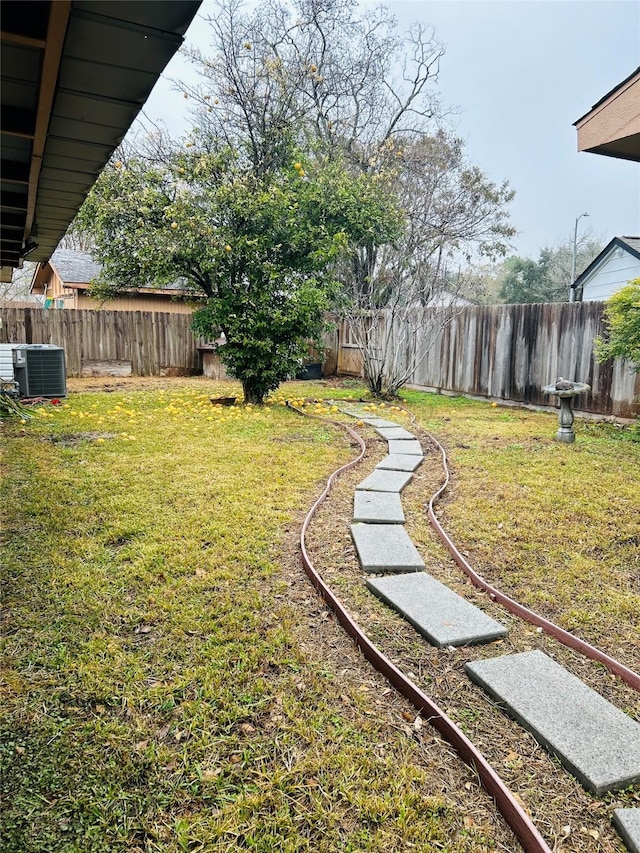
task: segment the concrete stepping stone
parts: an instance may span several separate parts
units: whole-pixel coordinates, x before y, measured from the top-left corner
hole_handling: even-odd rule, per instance
[[[396,440],[388,440],[389,455],[405,454],[423,457],[422,449],[420,443],[417,439],[409,440],[408,439]]]
[[[425,568],[425,564],[403,526],[395,524],[366,524],[358,523],[351,526],[352,535],[363,571],[374,573],[420,571]]]
[[[621,837],[629,853],[640,853],[640,808],[619,808],[614,810],[613,815],[613,823]]]
[[[488,642],[506,636],[507,629],[478,608],[426,573],[388,576],[367,580],[367,587],[387,604],[397,611],[421,633],[432,644],[438,647],[467,645]]]
[[[465,668],[469,678],[478,684],[565,766],[588,790],[599,796],[611,791],[624,788],[640,780],[640,725],[610,703],[541,651],[536,650],[497,658],[467,663]]]
[[[393,470],[375,469],[372,473],[356,486],[357,490],[381,492],[395,492],[400,493],[405,486],[409,483],[413,475],[409,472]]]
[[[404,428],[397,425],[390,427],[376,427],[376,432],[382,437],[388,440],[399,439],[399,440],[410,439],[415,439],[415,435]]]
[[[376,417],[372,417],[368,418],[364,417],[361,417],[360,420],[369,425],[377,429],[382,428],[400,428],[397,423],[391,421]]]
[[[354,497],[354,513],[353,518],[354,522],[400,524],[406,522],[399,493],[370,491],[356,491]]]
[[[363,421],[363,422],[375,427],[395,427],[399,426],[396,422],[356,409],[349,407],[340,407],[339,410],[343,413]]]
[[[339,406],[339,411],[343,413],[352,417],[360,419],[363,411],[357,409],[350,406]]]
[[[393,454],[386,457],[376,465],[376,469],[399,471],[405,471],[414,472],[422,463],[422,456],[414,456],[407,454]]]
[[[398,423],[380,418],[374,417],[363,417],[355,413],[343,412],[344,413],[350,415],[366,424],[375,428],[391,428],[398,427]]]

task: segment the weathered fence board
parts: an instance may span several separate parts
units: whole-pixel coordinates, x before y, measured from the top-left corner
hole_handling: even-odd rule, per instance
[[[640,374],[634,372],[629,363],[619,360],[599,364],[594,357],[594,338],[602,332],[603,303],[585,302],[522,305],[472,306],[459,309],[444,322],[442,312],[417,309],[408,321],[412,327],[404,363],[410,364],[414,356],[416,365],[408,381],[409,386],[540,405],[554,405],[555,399],[544,394],[541,389],[561,376],[566,379],[588,383],[592,390],[577,400],[577,409],[598,414],[632,417],[640,413]],[[337,327],[337,373],[358,374],[362,368],[362,356],[352,345],[346,345],[348,330],[344,322]]]
[[[602,302],[464,307],[443,324],[442,313],[418,308],[413,316],[404,358],[408,361],[417,353],[418,363],[408,382],[410,386],[539,405],[554,405],[555,399],[543,394],[541,388],[559,377],[589,383],[592,391],[578,399],[576,408],[597,414],[631,417],[640,413],[640,377],[627,362],[617,360],[598,364],[593,355],[593,340],[602,331]],[[133,375],[154,375],[198,372],[201,366],[197,347],[204,343],[194,336],[189,315],[168,313],[95,310],[74,311],[13,308],[0,308],[0,343],[51,343],[65,347],[68,375],[81,376],[83,370],[107,370],[109,361],[121,373],[129,363]],[[330,355],[324,373],[359,374],[362,364],[361,354],[348,338],[346,324],[338,324],[336,332],[325,339]]]
[[[0,313],[0,343],[53,343],[65,348],[67,373],[71,376],[82,376],[83,364],[87,372],[99,364],[101,372],[106,372],[111,362],[115,372],[122,372],[123,364],[130,363],[130,372],[135,375],[160,375],[164,373],[193,373],[199,371],[198,341],[191,330],[190,315],[159,312],[88,310],[67,311],[59,310],[1,308]]]

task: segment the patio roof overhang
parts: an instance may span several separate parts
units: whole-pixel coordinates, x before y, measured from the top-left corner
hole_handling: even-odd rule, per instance
[[[593,106],[591,110],[574,123],[577,130],[578,150],[612,157],[640,162],[640,67]]]
[[[26,258],[43,262],[49,258],[99,174],[133,122],[167,63],[182,43],[185,32],[203,0],[57,0],[2,0],[1,40],[2,44],[1,66],[0,263],[3,278]]]

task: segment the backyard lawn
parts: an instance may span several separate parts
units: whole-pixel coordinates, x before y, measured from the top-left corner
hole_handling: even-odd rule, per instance
[[[518,847],[473,773],[362,660],[305,578],[297,551],[300,524],[330,472],[357,454],[344,431],[285,409],[283,399],[361,397],[357,384],[290,383],[265,408],[212,406],[209,397],[240,392],[236,386],[199,379],[71,380],[69,399],[36,408],[33,420],[3,423],[3,650],[5,681],[0,723],[3,811],[0,848],[8,853],[122,851],[385,851],[513,851]],[[555,416],[406,391],[407,406],[421,426],[445,442],[453,470],[452,488],[441,506],[443,522],[487,579],[637,669],[640,663],[639,531],[640,444],[613,426],[577,422],[578,441],[571,447],[554,443]],[[427,558],[442,562],[442,551],[428,527],[424,505],[442,475],[435,454],[407,496],[408,530]],[[348,534],[349,513],[329,502],[314,534],[314,550],[333,583],[332,549]],[[604,805],[584,820],[590,832],[561,850],[618,850],[617,846],[589,847],[606,818]],[[336,416],[331,404],[306,408]]]
[[[536,611],[608,652],[635,670],[640,672],[640,432],[638,424],[625,430],[611,424],[575,419],[576,442],[571,446],[553,440],[557,426],[557,415],[499,406],[459,398],[453,399],[407,391],[404,395],[419,424],[445,445],[453,470],[453,485],[443,502],[441,520],[456,542],[470,553],[471,563],[486,579]]]

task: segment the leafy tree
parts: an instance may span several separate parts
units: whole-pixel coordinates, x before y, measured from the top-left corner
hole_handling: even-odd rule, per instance
[[[607,300],[604,314],[607,327],[605,336],[595,339],[596,353],[599,362],[612,358],[624,358],[634,363],[636,372],[640,372],[640,279],[635,279]]]
[[[493,185],[480,170],[467,163],[461,141],[438,127],[434,119],[443,112],[433,86],[444,50],[430,28],[415,24],[405,36],[399,34],[394,19],[383,6],[359,16],[350,0],[298,0],[293,10],[275,0],[264,2],[251,14],[244,14],[236,0],[224,0],[210,22],[215,50],[213,57],[194,50],[190,54],[203,79],[199,86],[183,87],[185,95],[193,100],[205,145],[217,145],[222,141],[234,147],[246,141],[246,155],[256,170],[267,169],[278,152],[271,147],[272,129],[287,126],[296,144],[315,162],[342,160],[355,174],[368,176],[404,212],[405,228],[395,241],[383,240],[371,231],[355,244],[337,270],[343,285],[338,309],[350,321],[353,334],[364,355],[365,374],[372,392],[393,396],[414,367],[406,362],[407,347],[403,335],[389,334],[390,328],[405,328],[404,318],[430,303],[439,302],[452,266],[475,252],[484,258],[503,255],[514,231],[507,222],[506,207],[513,194],[506,184]]]
[[[289,163],[257,175],[240,153],[225,148],[210,153],[192,146],[182,151],[165,152],[164,162],[150,163],[138,157],[116,162],[103,172],[79,214],[78,228],[93,235],[93,253],[102,266],[102,281],[93,284],[93,294],[105,298],[146,283],[167,287],[179,280],[183,288],[208,297],[194,315],[194,330],[213,340],[224,334],[220,356],[230,373],[242,381],[246,402],[262,403],[265,395],[298,368],[308,338],[318,336],[336,284],[328,270],[351,240],[361,240],[370,232],[383,241],[395,233],[399,221],[367,176],[351,177],[337,161],[321,169],[307,169],[290,153]]]
[[[81,212],[76,229],[90,231],[105,279],[95,291],[104,296],[147,281],[161,287],[181,279],[185,287],[205,293],[208,302],[195,313],[195,329],[213,340],[221,331],[226,339],[219,355],[231,373],[242,380],[246,401],[259,401],[298,367],[309,338],[319,334],[323,316],[336,291],[335,264],[348,247],[368,241],[384,244],[398,235],[402,218],[388,193],[370,175],[353,169],[344,151],[319,151],[310,142],[309,75],[317,85],[312,56],[318,44],[308,39],[317,10],[339,8],[347,18],[350,2],[301,3],[302,22],[291,27],[286,9],[272,2],[247,16],[237,0],[224,0],[211,20],[212,56],[191,53],[202,75],[202,85],[183,92],[194,103],[194,129],[180,152],[162,133],[146,139],[129,159],[124,157],[102,175]]]
[[[510,257],[504,262],[502,281],[499,294],[501,299],[507,303],[532,303],[568,301],[571,278],[573,247],[573,239],[568,239],[554,246],[543,247],[537,260],[515,256]],[[603,241],[586,232],[579,240],[576,247],[576,274],[579,275],[598,254],[602,250]]]
[[[336,291],[335,280],[342,282],[338,307],[352,319],[391,308],[396,318],[436,299],[462,256],[500,257],[512,232],[504,210],[513,193],[506,184],[495,185],[465,159],[462,142],[433,124],[442,112],[433,88],[443,50],[430,29],[415,25],[404,38],[385,7],[358,16],[352,0],[296,0],[293,9],[275,0],[268,0],[247,14],[238,0],[222,0],[210,19],[212,50],[190,54],[201,76],[200,84],[181,88],[193,105],[194,130],[179,162],[164,138],[157,136],[127,165],[128,181],[139,182],[116,217],[107,192],[100,212],[87,205],[83,222],[105,236],[96,243],[112,282],[133,282],[139,276],[159,283],[178,273],[209,296],[207,307],[196,319],[200,331],[219,325],[228,337],[221,355],[236,376],[257,368],[258,350],[275,349],[284,368],[264,367],[274,383],[299,350],[286,341],[268,341],[265,328],[279,326],[266,312],[295,290],[296,299],[284,301],[289,311],[295,307],[300,338],[318,328],[320,309]],[[398,337],[377,339],[368,320],[358,343],[372,350],[366,365],[379,365],[368,380],[375,393],[395,393],[407,371],[386,366],[408,350]],[[159,237],[169,220],[176,225],[169,252]],[[123,172],[104,180],[120,193]],[[118,239],[126,220],[132,230],[127,239]],[[133,246],[126,259],[116,255]],[[215,247],[203,258],[203,245]]]
[[[545,247],[541,252],[541,257],[548,254],[548,268],[551,279],[556,282],[559,295],[558,301],[568,300],[569,287],[572,282],[571,278],[573,258],[573,238],[568,238],[549,247]],[[576,247],[576,276],[580,275],[601,251],[606,241],[602,236],[598,236],[588,229],[578,236]]]
[[[557,286],[551,281],[548,266],[548,258],[542,257],[537,261],[527,258],[514,256],[504,261],[505,274],[500,291],[501,298],[507,303],[533,303],[557,301],[555,297],[559,296]],[[568,294],[568,286],[565,285],[564,289]]]

